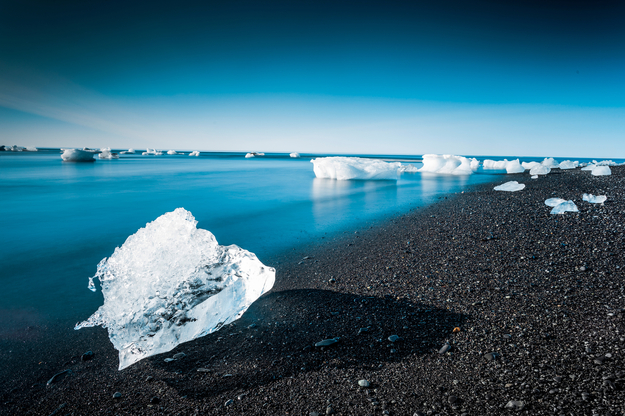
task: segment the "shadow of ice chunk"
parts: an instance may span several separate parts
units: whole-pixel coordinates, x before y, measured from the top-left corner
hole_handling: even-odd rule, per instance
[[[272,288],[275,280],[275,270],[262,264],[254,254],[237,246],[220,246],[210,231],[196,228],[197,222],[189,211],[180,208],[161,216],[132,235],[109,258],[105,258],[99,263],[96,275],[100,282],[105,302],[88,320],[76,325],[75,329],[97,326],[108,328],[110,340],[119,352],[119,370],[123,369],[144,358],[171,350],[179,344],[208,334],[239,318],[256,299]],[[92,277],[88,288],[96,290]]]
[[[510,181],[495,187],[494,190],[497,191],[504,191],[513,192],[521,190],[525,188],[525,184],[521,184],[516,181]]]
[[[604,195],[600,196],[595,196],[591,194],[588,194],[584,193],[583,196],[583,200],[588,202],[591,203],[599,203],[603,204],[607,199],[607,196]]]
[[[556,202],[552,200],[559,200],[559,198],[552,198],[545,201],[546,205],[554,207],[549,214],[563,214],[566,212],[580,212],[574,202],[570,200],[561,202],[555,205],[551,205],[547,202],[551,200],[551,204]]]

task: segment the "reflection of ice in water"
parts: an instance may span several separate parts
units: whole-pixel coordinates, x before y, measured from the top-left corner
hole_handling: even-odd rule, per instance
[[[338,223],[353,216],[366,215],[380,209],[385,205],[391,206],[396,205],[397,193],[396,181],[338,181],[330,179],[324,179],[314,178],[311,190],[313,206],[313,215],[317,229],[333,223]]]

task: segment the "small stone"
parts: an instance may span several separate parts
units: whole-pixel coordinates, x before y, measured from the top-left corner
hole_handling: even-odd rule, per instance
[[[151,398],[150,401],[151,404],[156,404],[160,403],[160,399],[157,397],[155,396]]]
[[[370,387],[370,382],[366,380],[363,379],[358,381],[358,385],[361,387],[367,388]]]
[[[247,395],[247,393],[242,393],[244,394],[240,394],[237,398],[239,400],[243,400]]]
[[[115,399],[118,399],[122,397],[122,394],[119,392],[115,392],[112,397]]]
[[[359,336],[362,332],[363,333],[369,332],[369,329],[367,328],[361,328],[358,330],[358,334]]]
[[[439,354],[443,354],[447,352],[451,349],[451,345],[448,343],[447,343],[442,346],[443,347],[439,350]]]
[[[336,282],[337,281],[333,278],[331,278],[327,281],[332,284]]]
[[[335,338],[331,339],[328,339],[320,341],[315,344],[315,347],[324,347],[332,345],[338,342],[339,340],[339,338]]]
[[[181,352],[176,354],[172,357],[175,360],[181,359],[185,357],[186,355],[185,353]]]
[[[52,376],[47,382],[47,384],[48,386],[58,381],[63,377],[66,375],[71,374],[71,370],[67,369]]]
[[[86,353],[82,354],[81,359],[81,361],[88,361],[92,359],[93,359],[94,355],[95,354],[91,351],[87,351]]]
[[[232,405],[234,401],[231,399],[230,399],[226,401],[224,405],[224,406],[228,406]]]
[[[517,401],[511,400],[506,404],[505,408],[509,409],[514,410],[520,411],[521,410],[525,407],[525,403],[522,401]]]
[[[489,361],[493,361],[499,358],[500,356],[500,354],[496,352],[492,352],[484,355],[484,358],[488,360]]]
[[[422,412],[418,411],[417,411],[412,415],[415,416],[426,416],[426,414]]]
[[[388,339],[389,341],[394,343],[395,342],[401,340],[401,338],[397,335],[392,335],[388,337]]]
[[[598,357],[594,359],[594,363],[598,365],[604,364],[603,363],[603,362],[605,359],[605,357]]]
[[[165,358],[164,361],[165,362],[167,363],[175,361],[173,358]]]
[[[450,395],[448,398],[448,402],[451,404],[453,404],[457,402],[458,401],[458,397],[454,395]]]
[[[148,382],[152,381],[153,380],[153,376],[147,376],[145,381]]]
[[[508,384],[505,384],[505,388],[509,388],[513,386],[515,384],[510,383],[506,383]]]
[[[326,409],[326,414],[329,415],[334,414],[334,411],[332,407],[330,406],[329,405]]]
[[[247,327],[248,329],[252,329],[256,327],[257,327],[257,325],[253,323],[254,324],[252,324]]]
[[[206,368],[199,368],[195,371],[202,373],[206,373],[210,372],[210,370]]]
[[[309,414],[309,416],[320,416],[320,413],[315,411],[311,411]]]

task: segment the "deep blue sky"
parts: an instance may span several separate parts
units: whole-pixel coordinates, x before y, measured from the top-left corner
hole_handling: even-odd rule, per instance
[[[511,5],[496,1],[403,2],[246,1],[204,2],[23,1],[0,3],[0,143],[45,146],[122,146],[220,150],[300,151],[372,153],[453,153],[625,157],[625,7],[623,2],[521,2]]]

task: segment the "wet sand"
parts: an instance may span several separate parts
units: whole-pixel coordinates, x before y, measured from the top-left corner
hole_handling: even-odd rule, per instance
[[[179,346],[171,352],[144,360],[122,371],[117,371],[117,355],[102,328],[74,331],[70,329],[22,328],[0,342],[0,360],[9,365],[0,370],[0,413],[14,415],[272,414],[277,415],[343,414],[348,415],[491,415],[507,412],[537,415],[620,415],[625,413],[625,363],[624,288],[625,167],[614,167],[612,176],[594,177],[589,172],[556,170],[534,181],[527,174],[507,175],[500,183],[480,185],[369,229],[357,229],[276,261],[277,280],[273,290],[256,302],[240,320],[208,336]],[[581,212],[551,215],[543,200],[554,197],[574,200]],[[510,179],[528,184],[524,190],[512,193],[492,191],[494,186]],[[604,206],[582,202],[582,193],[609,196]],[[316,342],[339,337],[331,347],[314,347]],[[168,363],[163,360],[181,352],[186,356]],[[92,360],[80,361],[87,349],[94,352]],[[70,369],[49,383],[54,374]],[[366,379],[368,387],[358,385]]]

